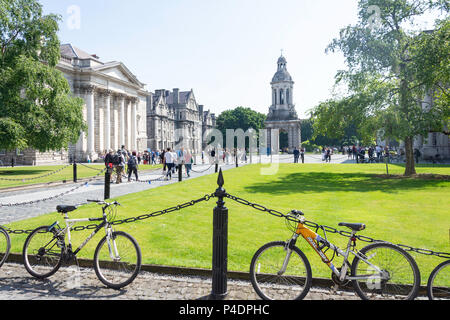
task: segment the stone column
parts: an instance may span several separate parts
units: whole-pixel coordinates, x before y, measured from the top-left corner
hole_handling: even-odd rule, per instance
[[[104,142],[104,146],[107,151],[109,151],[110,150],[112,146],[111,141],[111,97],[112,91],[107,90],[104,94],[105,94],[105,123],[105,132],[104,136],[105,136]]]
[[[94,160],[95,146],[95,104],[94,106],[95,101],[94,96],[95,92],[95,88],[96,87],[92,86],[85,87],[86,97],[87,120],[88,127],[87,146],[87,155],[91,157],[91,160]]]
[[[133,151],[137,151],[137,140],[138,136],[137,129],[137,98],[133,98],[131,101],[131,148]]]
[[[131,100],[128,98],[126,102],[126,143],[126,147],[130,152],[132,140],[131,133],[132,133],[131,128]]]
[[[125,110],[126,112],[125,105],[125,97],[124,95],[120,95],[119,98],[119,105],[120,121],[119,119],[120,125],[120,140],[119,138],[120,144],[121,146],[126,144],[125,135]]]

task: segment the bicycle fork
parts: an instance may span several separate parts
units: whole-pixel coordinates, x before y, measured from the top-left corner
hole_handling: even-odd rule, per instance
[[[117,262],[121,260],[121,259],[118,252],[117,246],[114,235],[113,236],[112,228],[110,227],[105,227],[106,231],[106,239],[108,247],[110,257],[113,261]]]

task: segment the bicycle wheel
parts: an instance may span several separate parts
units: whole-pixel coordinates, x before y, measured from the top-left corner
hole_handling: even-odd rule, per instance
[[[33,276],[39,279],[48,278],[57,272],[61,266],[62,262],[63,251],[64,249],[62,244],[65,241],[58,239],[54,230],[50,232],[48,231],[49,227],[47,225],[36,229],[28,236],[24,244],[23,251],[23,259],[26,270]]]
[[[404,250],[399,247],[389,243],[375,243],[365,247],[359,252],[365,257],[367,261],[374,265],[382,271],[382,276],[387,279],[379,279],[380,274],[374,268],[357,257],[354,260],[352,266],[352,277],[366,277],[360,280],[353,280],[353,285],[358,295],[364,300],[374,299],[375,300],[395,299],[404,300],[412,300],[417,296],[420,284],[420,273],[417,265],[414,259]],[[366,276],[374,276],[368,278]]]
[[[5,263],[8,258],[11,246],[10,238],[8,233],[5,229],[0,227],[0,267]]]
[[[429,278],[427,285],[427,293],[430,300],[450,300],[450,259],[438,265],[432,272]]]
[[[116,289],[120,289],[130,284],[135,279],[139,272],[141,267],[141,250],[136,240],[131,236],[123,232],[114,232],[109,242],[106,236],[101,240],[96,249],[94,257],[94,266],[97,276],[102,283],[111,288]]]
[[[301,300],[307,295],[310,289],[312,281],[312,274],[310,265],[308,260],[301,250],[296,247],[293,248],[291,255],[287,257],[286,242],[273,242],[265,245],[257,251],[252,260],[250,268],[250,276],[253,287],[259,296],[265,300]],[[286,260],[287,264],[285,272],[281,273]]]

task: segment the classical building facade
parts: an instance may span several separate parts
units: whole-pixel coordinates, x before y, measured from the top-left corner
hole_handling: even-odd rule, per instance
[[[265,127],[268,132],[268,140],[267,138],[268,147],[274,151],[275,145],[279,147],[280,143],[276,143],[272,139],[271,129],[277,129],[288,134],[288,148],[291,152],[295,148],[301,148],[301,121],[298,117],[293,100],[293,90],[294,82],[291,76],[287,70],[287,60],[282,56],[278,59],[277,66],[277,71],[274,76],[271,83],[272,93],[272,102],[267,119],[265,123]]]
[[[83,132],[75,145],[70,145],[68,149],[43,153],[32,150],[0,151],[0,160],[9,165],[14,157],[16,164],[33,165],[65,163],[72,159],[79,161],[94,161],[100,158],[109,149],[118,150],[123,144],[131,151],[144,151],[147,147],[147,136],[146,115],[147,103],[150,93],[145,90],[145,84],[141,83],[131,71],[121,62],[114,61],[104,63],[95,55],[89,54],[69,44],[65,44],[60,47],[61,58],[56,68],[61,71],[68,82],[74,96],[81,97],[84,101],[83,115],[88,127],[87,132]]]
[[[147,109],[147,130],[148,140],[147,147],[152,150],[162,150],[168,148],[178,148],[182,147],[195,153],[201,152],[203,146],[202,144],[204,133],[216,126],[216,116],[209,111],[204,111],[204,106],[197,103],[193,90],[187,91],[181,91],[178,89],[168,90],[162,89],[150,94],[148,98]]]

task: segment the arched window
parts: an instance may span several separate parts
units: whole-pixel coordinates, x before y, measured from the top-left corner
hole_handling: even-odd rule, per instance
[[[290,104],[290,89],[287,89],[286,92],[286,100],[287,104]]]
[[[276,89],[273,89],[273,105],[276,105],[277,101],[277,94]]]
[[[285,102],[283,101],[285,101],[284,94],[284,90],[282,89],[280,89],[280,103],[282,106]]]

